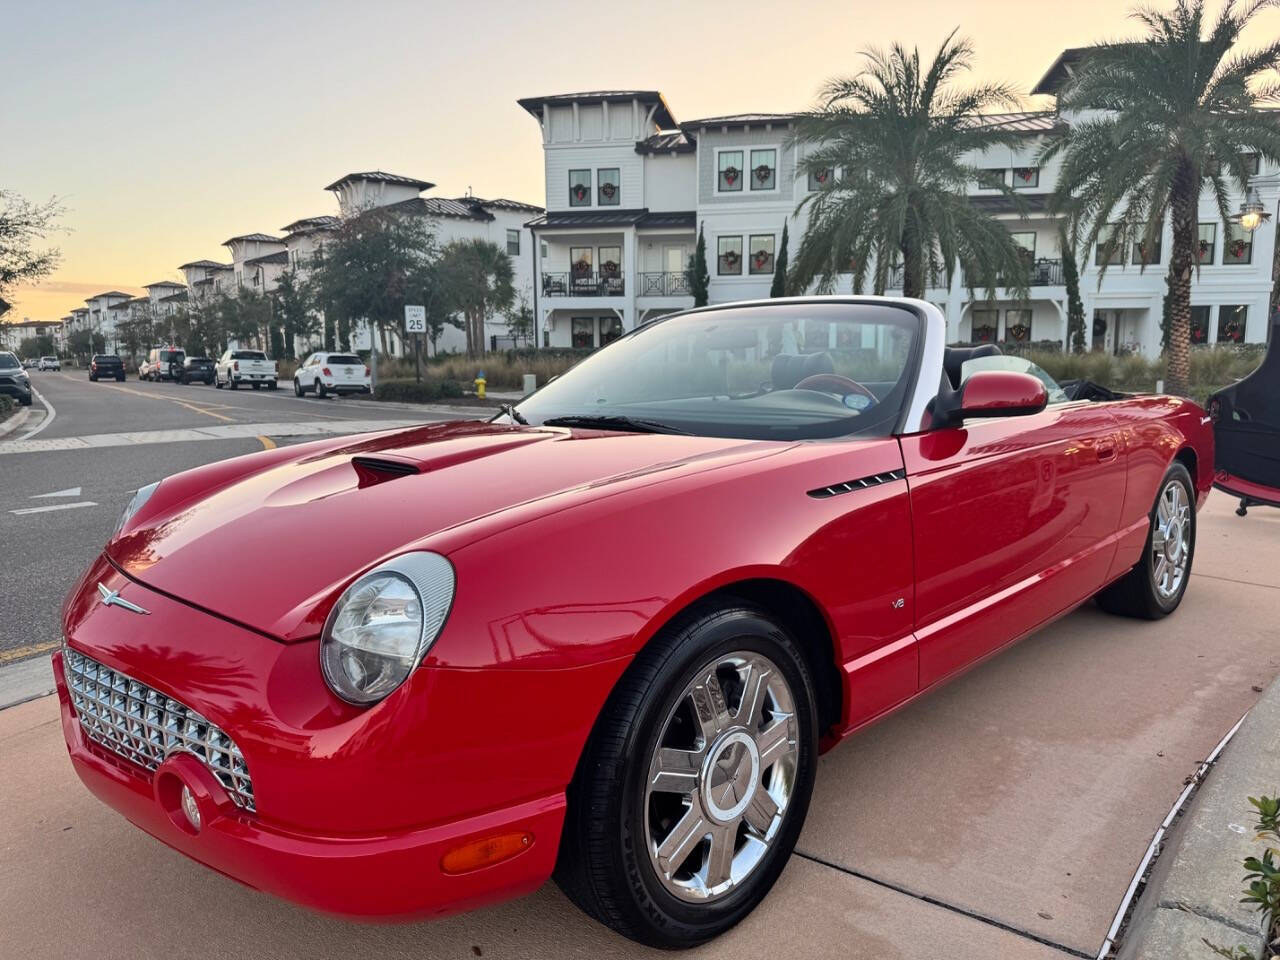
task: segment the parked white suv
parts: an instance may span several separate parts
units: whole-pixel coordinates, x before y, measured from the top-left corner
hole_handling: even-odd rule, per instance
[[[40,358],[39,363],[39,370],[43,371],[50,370],[60,371],[60,361],[58,357],[54,356],[45,356]]]
[[[214,386],[220,389],[225,385],[233,390],[242,385],[250,385],[256,390],[265,385],[270,390],[277,390],[277,369],[275,361],[269,360],[261,350],[229,349],[222,354],[215,365]]]
[[[370,370],[356,354],[319,352],[309,356],[296,372],[293,383],[295,395],[302,398],[307,392],[314,392],[317,398],[323,398],[331,394],[339,395],[371,392]]]

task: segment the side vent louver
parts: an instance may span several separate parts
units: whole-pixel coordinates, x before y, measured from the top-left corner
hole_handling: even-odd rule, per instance
[[[418,468],[413,464],[395,460],[372,457],[354,457],[351,462],[356,471],[359,487],[363,488],[402,477],[419,473]]]
[[[856,479],[808,491],[808,496],[818,499],[824,499],[846,493],[875,486],[904,478],[905,470],[895,470],[887,472]]]

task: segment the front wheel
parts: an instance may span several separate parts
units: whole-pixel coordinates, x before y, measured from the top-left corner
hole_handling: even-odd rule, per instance
[[[1151,511],[1148,535],[1141,559],[1125,576],[1099,593],[1097,599],[1099,606],[1111,613],[1154,620],[1171,614],[1180,603],[1188,584],[1194,555],[1196,524],[1195,491],[1190,474],[1183,464],[1175,461],[1169,468],[1161,482],[1158,495]]]
[[[788,860],[803,824],[813,787],[817,749],[817,718],[810,670],[794,639],[766,614],[750,606],[735,604],[695,609],[654,639],[628,668],[599,717],[568,793],[568,809],[556,874],[557,882],[582,909],[620,934],[661,949],[691,947],[725,932],[750,913],[769,891]]]
[[[261,384],[257,382],[253,382],[251,386],[254,391],[259,391]]]
[[[274,391],[278,389],[278,385],[276,381],[268,381],[267,384],[267,389],[270,391]]]
[[[238,382],[232,377],[228,377],[227,384],[230,390],[234,391],[238,389]]]
[[[299,381],[295,378],[293,381],[293,387],[295,396],[300,398],[304,396],[304,392]]]

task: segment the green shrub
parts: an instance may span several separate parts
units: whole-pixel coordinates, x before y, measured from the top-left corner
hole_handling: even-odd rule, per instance
[[[415,403],[423,403],[462,397],[464,393],[462,385],[452,380],[427,378],[420,382],[410,379],[379,379],[374,395],[374,400]]]
[[[13,399],[7,395],[0,394],[0,421],[5,419],[16,410],[17,405]]]

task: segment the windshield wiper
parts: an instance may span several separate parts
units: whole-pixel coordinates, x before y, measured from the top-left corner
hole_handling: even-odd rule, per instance
[[[543,421],[543,426],[555,426],[612,429],[650,433],[688,435],[688,432],[667,424],[645,419],[639,419],[621,415],[588,415],[584,414],[553,417]]]
[[[505,415],[518,424],[528,426],[529,422],[512,404],[502,404],[499,408],[500,413]]]

